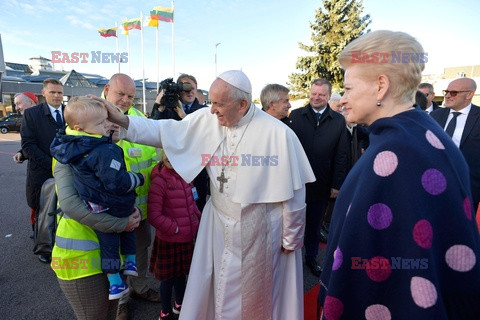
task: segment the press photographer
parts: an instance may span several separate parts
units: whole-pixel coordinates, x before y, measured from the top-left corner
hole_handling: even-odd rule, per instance
[[[162,88],[157,96],[156,101],[153,107],[151,118],[159,120],[164,119],[169,119],[182,120],[186,115],[207,106],[199,103],[196,97],[197,85],[196,79],[192,75],[182,74],[178,78],[176,83],[171,80],[173,79],[167,79],[161,82],[161,88]],[[204,168],[193,182],[198,194],[198,198],[196,201],[198,208],[202,211],[206,203],[207,195],[209,191],[208,180],[208,176]]]
[[[169,119],[182,120],[186,115],[206,106],[201,104],[200,104],[196,98],[195,93],[197,90],[197,82],[194,76],[186,74],[181,74],[178,78],[176,83],[170,78],[161,82],[161,89],[155,101],[152,111],[152,118],[157,120],[162,119]],[[175,102],[178,98],[180,104],[176,106]]]

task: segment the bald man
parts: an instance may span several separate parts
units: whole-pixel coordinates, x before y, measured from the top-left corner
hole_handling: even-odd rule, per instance
[[[474,80],[469,78],[462,78],[451,81],[446,90],[444,90],[445,98],[445,107],[429,113],[445,130],[452,138],[453,142],[459,147],[469,167],[470,171],[471,188],[475,211],[476,213],[480,199],[480,141],[478,138],[480,135],[480,108],[471,102],[477,88]]]
[[[153,168],[157,163],[157,157],[155,148],[123,140],[116,143],[123,149],[125,161],[128,171],[144,173],[145,181],[144,185],[136,188],[137,196],[135,206],[139,208],[142,215],[142,220],[139,225],[135,230],[136,236],[136,254],[138,277],[127,277],[127,283],[134,296],[152,302],[160,302],[160,294],[151,287],[154,286],[154,280],[150,275],[148,271],[148,254],[152,241],[152,233],[151,226],[147,220],[147,200],[148,190],[151,184],[150,175]],[[105,86],[104,91],[105,99],[120,108],[124,114],[137,117],[146,118],[144,114],[133,106],[136,91],[136,87],[132,78],[125,74],[118,73],[113,75],[109,81]],[[127,295],[120,299],[118,309],[117,320],[128,319],[128,304],[129,296]]]

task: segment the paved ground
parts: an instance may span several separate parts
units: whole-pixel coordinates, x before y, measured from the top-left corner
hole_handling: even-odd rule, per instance
[[[40,263],[32,251],[33,242],[29,237],[32,233],[29,220],[30,211],[26,203],[25,196],[26,163],[20,164],[15,164],[12,159],[13,154],[20,149],[20,137],[18,133],[0,134],[0,250],[1,254],[0,265],[0,319],[75,319],[74,314],[59,288],[55,275],[48,265]],[[160,305],[132,299],[130,303],[131,314],[129,319],[157,319]],[[314,277],[306,268],[304,275],[305,290],[308,290],[318,283],[318,278]],[[322,254],[320,260],[324,259]]]

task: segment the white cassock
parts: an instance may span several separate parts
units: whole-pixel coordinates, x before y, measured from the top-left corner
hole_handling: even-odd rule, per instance
[[[235,160],[226,165],[212,160],[206,168],[210,178],[211,196],[203,211],[180,318],[184,320],[240,319],[251,320],[282,319],[303,319],[303,278],[301,249],[303,242],[305,219],[305,183],[313,182],[315,178],[303,149],[295,134],[287,126],[252,105],[247,113],[236,126],[229,128],[220,126],[215,115],[210,114],[209,108],[201,109],[191,114],[181,121],[167,120],[152,120],[139,117],[129,117],[130,124],[126,136],[127,140],[153,146],[162,146],[172,165],[185,181],[190,182],[205,167],[205,163],[214,156],[221,160],[223,155]],[[222,169],[227,180],[221,194],[219,179]],[[283,254],[281,247],[295,251],[290,254]]]

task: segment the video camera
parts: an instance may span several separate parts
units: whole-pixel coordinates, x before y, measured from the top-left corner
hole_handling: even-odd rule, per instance
[[[177,82],[179,83],[174,82],[172,78],[168,78],[160,82],[160,90],[164,90],[164,93],[159,104],[172,109],[178,106],[178,102],[180,98],[179,94],[183,91],[191,91],[193,88],[191,84],[187,82]]]

